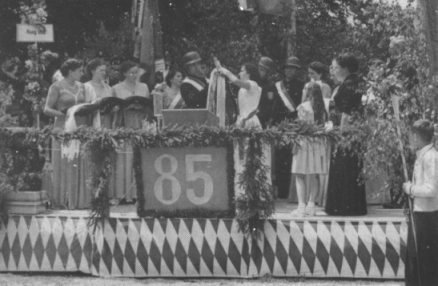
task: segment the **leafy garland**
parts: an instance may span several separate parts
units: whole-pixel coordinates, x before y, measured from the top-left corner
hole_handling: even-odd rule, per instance
[[[244,170],[239,178],[238,183],[244,190],[245,192],[236,198],[237,218],[240,228],[244,233],[249,234],[254,238],[258,237],[263,229],[264,220],[270,217],[274,211],[274,198],[272,186],[267,183],[267,178],[268,168],[262,163],[265,156],[263,152],[266,145],[262,140],[258,140],[254,137],[249,139],[247,150],[247,156]]]
[[[91,185],[95,191],[89,224],[95,227],[109,216],[110,200],[108,193],[109,182],[113,169],[113,155],[119,142],[127,142],[131,143],[136,153],[134,165],[138,191],[138,215],[146,215],[142,210],[144,202],[141,174],[138,152],[142,148],[208,147],[227,147],[228,175],[228,188],[230,192],[230,204],[236,207],[229,212],[220,214],[200,213],[196,215],[205,216],[217,215],[224,216],[232,216],[236,215],[240,228],[245,234],[258,235],[263,228],[263,220],[267,219],[274,211],[274,199],[271,187],[267,182],[267,167],[263,165],[263,146],[269,143],[281,146],[288,145],[297,146],[299,141],[305,138],[326,138],[329,142],[334,143],[340,139],[338,130],[326,131],[322,128],[302,122],[297,123],[285,123],[276,128],[266,130],[208,127],[188,127],[176,126],[164,129],[159,133],[141,130],[124,129],[110,130],[97,130],[90,128],[80,128],[73,133],[65,133],[48,129],[39,130],[23,128],[12,131],[8,129],[0,129],[0,148],[9,149],[18,145],[29,148],[46,144],[52,138],[64,142],[75,139],[85,144],[87,153],[93,166]],[[248,142],[245,167],[237,181],[246,193],[234,199],[234,180],[233,145],[235,141],[242,142]],[[175,213],[174,216],[183,216],[185,213]],[[1,168],[0,173],[5,173],[8,169]]]

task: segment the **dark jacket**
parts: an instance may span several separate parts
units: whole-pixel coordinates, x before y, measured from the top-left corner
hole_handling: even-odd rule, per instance
[[[264,80],[259,83],[262,89],[261,97],[259,104],[258,111],[257,115],[261,123],[263,128],[266,128],[273,123],[275,112],[275,101],[278,97],[278,94],[275,85],[272,81]],[[272,93],[272,99],[269,98]]]
[[[361,105],[362,95],[364,94],[363,83],[360,78],[357,74],[350,74],[338,88],[337,92],[334,98],[334,112],[332,112],[330,116],[332,121],[333,121],[334,125],[339,125],[342,113],[350,114],[357,112],[361,112],[362,103]]]
[[[279,94],[277,93],[275,98],[274,113],[274,124],[277,124],[285,120],[290,119],[296,119],[297,115],[297,112],[291,112],[285,105]],[[297,108],[301,101],[302,93],[304,86],[304,82],[296,79],[293,79],[289,81],[284,81],[284,85],[289,96],[293,102],[294,107]]]
[[[350,74],[339,87],[334,99],[335,105],[335,110],[342,113],[350,114],[356,111],[360,111],[363,92],[359,76],[355,74]]]
[[[192,84],[188,82],[183,81],[183,83],[181,86],[181,95],[185,103],[187,109],[191,109],[202,108],[206,108],[207,97],[208,93],[208,85],[207,81],[203,78],[190,75],[187,78],[194,81],[199,84],[203,89],[199,90]]]

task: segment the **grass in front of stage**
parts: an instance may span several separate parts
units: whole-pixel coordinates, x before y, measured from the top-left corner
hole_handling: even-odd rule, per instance
[[[69,274],[62,275],[58,273],[54,274],[41,275],[15,274],[6,274],[2,273],[0,276],[0,286],[22,285],[45,286],[56,286],[60,285],[67,286],[111,286],[128,285],[132,286],[155,285],[174,285],[178,286],[182,285],[217,286],[227,286],[236,285],[247,286],[251,285],[288,286],[294,285],[317,286],[347,285],[356,286],[375,286],[379,285],[390,286],[400,286],[405,284],[401,281],[363,280],[328,280],[322,279],[318,280],[314,279],[279,279],[271,278],[249,279],[157,279],[138,279],[116,278],[101,278],[83,275],[79,274],[75,275]]]

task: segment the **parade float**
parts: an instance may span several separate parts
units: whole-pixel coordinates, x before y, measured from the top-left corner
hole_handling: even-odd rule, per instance
[[[73,210],[51,209],[49,204],[40,204],[39,213],[33,215],[12,211],[2,217],[0,228],[0,272],[78,272],[99,276],[122,277],[224,277],[250,278],[268,276],[289,277],[403,279],[407,231],[406,219],[401,209],[389,210],[370,207],[368,215],[360,217],[345,217],[317,216],[301,218],[290,217],[291,205],[286,202],[276,201],[268,178],[269,168],[263,161],[263,144],[297,146],[300,140],[323,139],[343,147],[346,151],[369,155],[371,160],[381,157],[379,163],[392,171],[399,160],[394,157],[389,160],[385,153],[398,154],[397,147],[388,147],[395,134],[392,121],[376,120],[371,124],[367,122],[342,134],[339,130],[327,131],[300,123],[288,123],[280,127],[261,131],[231,127],[205,126],[169,126],[162,128],[96,130],[85,126],[71,133],[35,128],[1,128],[0,135],[2,190],[20,192],[18,185],[24,186],[24,178],[31,172],[38,178],[44,178],[44,171],[39,164],[32,171],[26,165],[32,165],[49,146],[49,141],[54,138],[66,144],[76,139],[85,147],[82,152],[89,160],[91,167],[89,184],[93,191],[89,210]],[[113,157],[119,142],[129,142],[134,153],[135,189],[137,201],[135,205],[111,206],[111,178],[114,173]],[[108,128],[113,120],[108,108],[100,106],[102,126]],[[138,56],[153,66],[153,49],[149,49],[147,55],[138,50]],[[151,16],[146,13],[138,13],[136,24],[141,26],[139,18]],[[246,156],[238,156],[243,144],[246,150]],[[26,157],[29,152],[38,156]],[[30,101],[38,99],[30,96]]]
[[[213,127],[168,127],[157,133],[143,130],[97,130],[85,128],[71,134],[57,133],[32,129],[16,131],[2,129],[2,149],[5,156],[16,153],[16,148],[34,150],[54,135],[64,142],[79,140],[87,146],[86,151],[94,167],[91,183],[95,191],[90,211],[76,210],[54,210],[36,215],[10,215],[2,221],[0,232],[1,257],[0,264],[3,271],[50,272],[80,272],[103,276],[130,277],[261,277],[267,275],[278,277],[294,277],[298,276],[395,279],[403,277],[406,230],[405,217],[386,211],[370,211],[370,215],[363,217],[336,217],[320,216],[301,218],[292,218],[281,204],[275,203],[270,184],[266,180],[268,167],[263,164],[262,144],[297,144],[298,139],[324,138],[330,142],[336,142],[339,137],[335,131],[329,132],[303,124],[291,124],[282,129],[260,131]],[[111,156],[115,149],[115,143],[121,140],[131,142],[135,156],[134,166],[137,190],[137,204],[129,209],[109,206],[108,190],[112,167]],[[235,148],[239,148],[238,141],[247,141],[247,154],[244,162],[235,161]],[[236,169],[242,170],[238,175]]]

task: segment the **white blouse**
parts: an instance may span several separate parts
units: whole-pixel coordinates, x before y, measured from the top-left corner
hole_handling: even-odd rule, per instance
[[[423,212],[430,212],[438,210],[438,152],[431,143],[417,152],[417,158],[414,167],[412,185],[412,194],[414,197],[414,211]]]
[[[246,119],[248,115],[257,109],[260,101],[262,89],[255,81],[249,81],[250,87],[249,89],[241,88],[239,89],[238,96],[239,116],[237,120],[236,124],[239,125],[243,119]],[[261,125],[257,117],[258,116],[253,116],[247,120],[244,127],[261,127]]]

